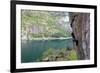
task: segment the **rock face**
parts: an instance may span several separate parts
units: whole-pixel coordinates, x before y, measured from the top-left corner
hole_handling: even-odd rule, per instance
[[[88,13],[69,13],[70,18],[71,22],[70,20],[71,24],[70,24],[72,28],[72,33],[73,39],[75,46],[77,52],[80,60],[86,59],[90,59],[90,14]]]

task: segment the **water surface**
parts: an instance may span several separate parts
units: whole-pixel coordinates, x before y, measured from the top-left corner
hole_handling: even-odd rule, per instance
[[[36,62],[37,62],[37,58],[38,59],[42,56],[43,52],[50,48],[58,49],[62,49],[66,48],[71,49],[73,48],[73,43],[72,38],[68,38],[70,39],[63,39],[49,40],[31,40],[25,41],[27,40],[22,40],[21,47],[21,62],[23,63]]]

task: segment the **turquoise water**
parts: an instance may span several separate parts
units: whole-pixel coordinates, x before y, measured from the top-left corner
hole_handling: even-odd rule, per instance
[[[24,63],[32,62],[36,62],[37,60],[38,59],[42,56],[43,52],[50,48],[58,49],[62,49],[67,48],[72,49],[73,47],[73,43],[72,38],[68,38],[70,39],[64,39],[60,40],[62,39],[50,40],[30,40],[28,41],[22,40],[21,47],[21,62]]]

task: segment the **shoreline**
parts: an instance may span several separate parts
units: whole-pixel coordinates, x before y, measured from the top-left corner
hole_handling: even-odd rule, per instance
[[[60,39],[58,40],[69,39],[73,37],[66,37],[68,38],[61,37],[59,38],[40,38],[28,39],[31,40],[55,40]],[[26,40],[27,42],[27,39],[20,39],[22,40]]]

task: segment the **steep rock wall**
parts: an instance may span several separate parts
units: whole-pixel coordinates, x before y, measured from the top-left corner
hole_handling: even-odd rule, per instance
[[[88,13],[69,13],[70,18],[71,22],[70,20],[71,24],[70,24],[72,28],[72,33],[73,39],[75,46],[75,48],[78,54],[79,59],[81,60],[86,59],[90,59],[90,14]]]

